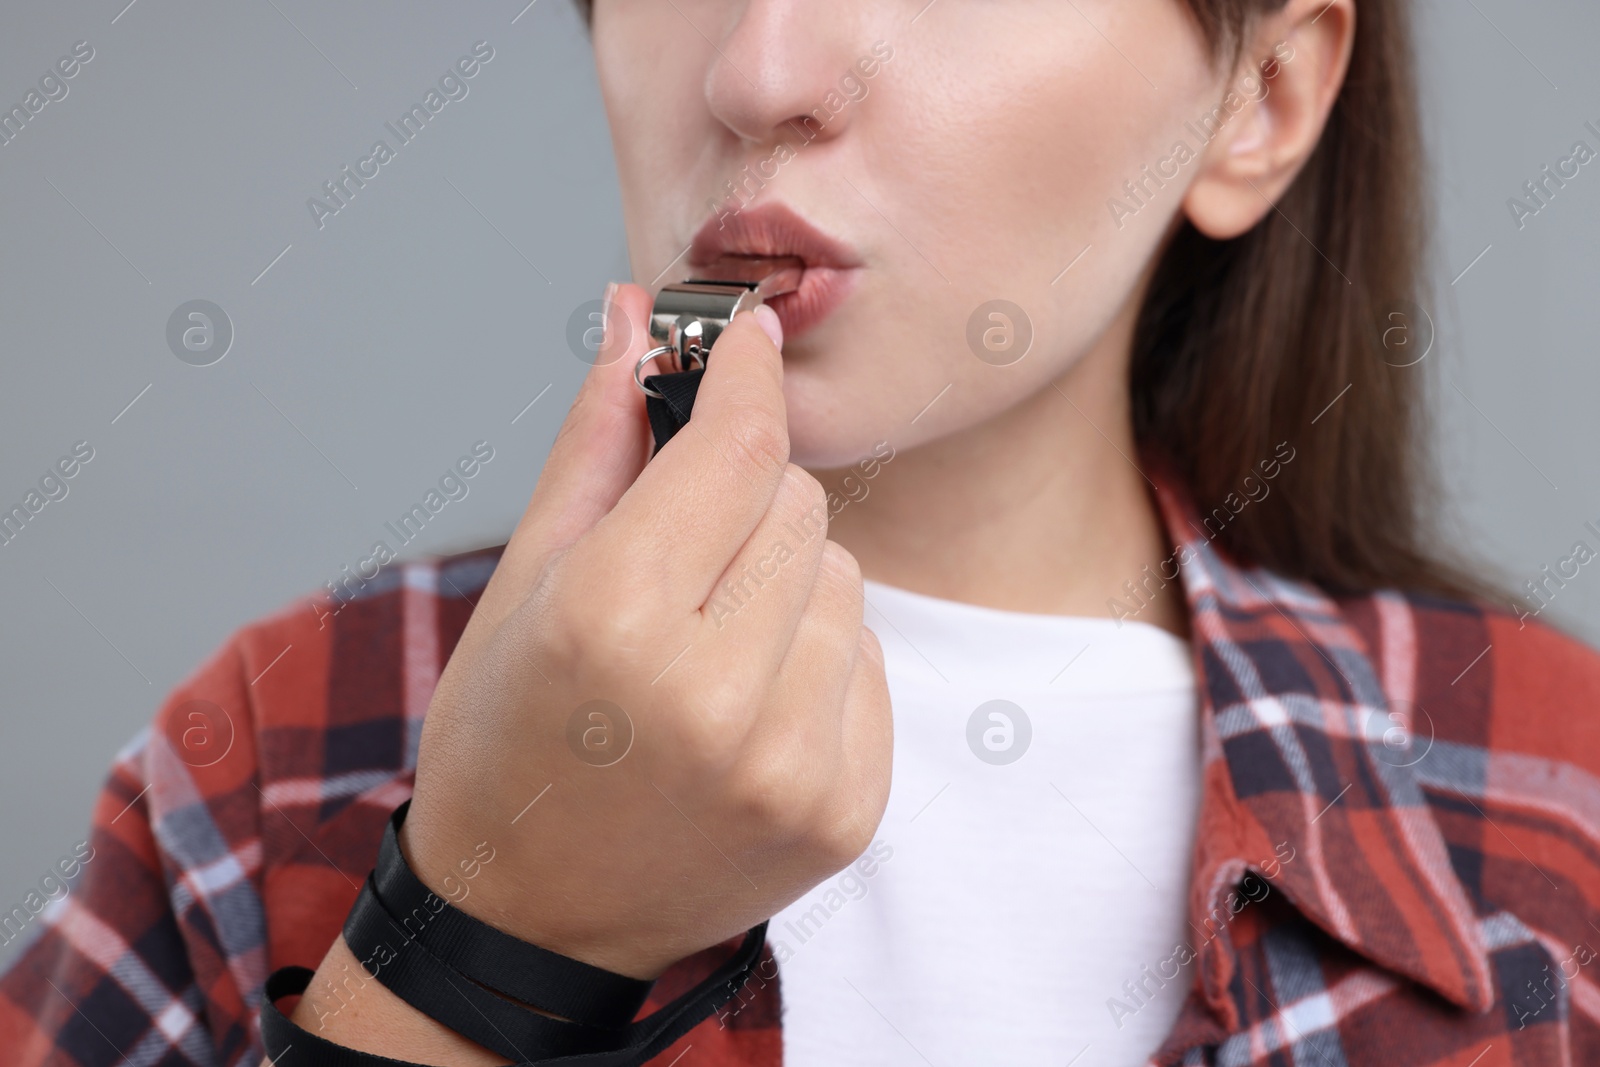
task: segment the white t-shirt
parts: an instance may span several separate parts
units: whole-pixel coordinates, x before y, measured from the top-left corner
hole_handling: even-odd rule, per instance
[[[1164,985],[1155,972],[1186,936],[1186,897],[1199,795],[1199,730],[1195,681],[1188,643],[1147,623],[1002,611],[938,599],[866,581],[866,620],[883,645],[894,716],[893,784],[877,839],[861,859],[773,918],[767,934],[780,963],[785,1067],[1027,1065],[1122,1067],[1145,1062],[1166,1036],[1194,979],[1192,963]]]

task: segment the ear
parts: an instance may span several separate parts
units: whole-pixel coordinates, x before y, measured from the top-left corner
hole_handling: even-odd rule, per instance
[[[1182,203],[1186,216],[1203,235],[1220,240],[1237,237],[1252,228],[1284,193],[1316,148],[1345,76],[1354,39],[1356,14],[1354,0],[1289,0],[1281,9],[1251,26],[1237,67],[1233,70],[1218,108],[1196,124],[1213,136],[1200,158],[1200,165]]]

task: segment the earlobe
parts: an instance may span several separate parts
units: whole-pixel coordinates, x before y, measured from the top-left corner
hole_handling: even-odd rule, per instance
[[[1203,234],[1219,241],[1238,237],[1253,228],[1290,186],[1319,143],[1329,115],[1343,82],[1354,38],[1355,13],[1353,0],[1291,0],[1276,14],[1261,21],[1229,82],[1222,89],[1224,99],[1247,90],[1249,104],[1220,127],[1206,144],[1194,182],[1187,191],[1182,207],[1187,218]]]

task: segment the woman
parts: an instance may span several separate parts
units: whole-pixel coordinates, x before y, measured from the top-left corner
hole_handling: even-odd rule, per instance
[[[394,817],[404,866],[453,911],[673,1000],[768,918],[760,961],[737,971],[737,992],[655,1057],[659,1063],[1560,1064],[1600,1058],[1600,993],[1589,965],[1600,937],[1600,725],[1600,663],[1572,640],[1483,604],[1485,593],[1427,551],[1419,428],[1422,375],[1395,314],[1420,284],[1418,144],[1401,0],[933,0],[601,0],[588,15],[618,162],[634,276],[655,285],[738,256],[799,256],[800,289],[732,322],[711,353],[689,425],[654,454],[634,367],[646,352],[651,292],[630,283],[609,290],[606,338],[507,548],[394,569],[333,610],[295,609],[245,629],[178,691],[111,773],[81,880],[3,981],[0,1034],[22,1063],[255,1062],[267,974],[314,965],[278,1062],[330,1063],[332,1045],[422,1064],[511,1062],[474,1020],[395,994],[390,962],[424,956],[425,915],[392,955],[368,954],[339,933]]]

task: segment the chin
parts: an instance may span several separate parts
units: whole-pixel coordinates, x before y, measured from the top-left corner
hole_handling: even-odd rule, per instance
[[[872,453],[874,446],[894,436],[882,429],[893,421],[887,413],[877,415],[842,404],[826,390],[811,395],[786,387],[785,391],[791,462],[810,471],[836,470],[850,467]],[[896,448],[901,442],[890,441]]]
[[[874,436],[856,426],[840,425],[839,413],[826,413],[810,411],[791,405],[788,411],[791,462],[809,471],[835,470],[849,467],[871,452],[874,444],[885,439],[882,435]]]

